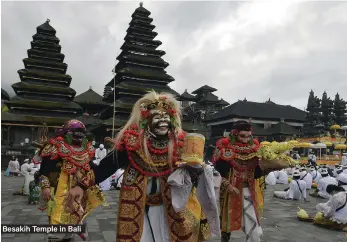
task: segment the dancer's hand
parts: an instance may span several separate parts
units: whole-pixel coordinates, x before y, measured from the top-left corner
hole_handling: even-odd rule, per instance
[[[240,194],[239,190],[235,187],[231,185],[229,185],[228,189],[228,193],[233,196],[236,196]]]
[[[73,206],[74,202],[78,202],[76,203],[81,204],[81,201],[84,195],[84,191],[81,187],[77,186],[76,186],[72,188],[64,195],[67,196],[66,205],[66,210],[71,212],[72,210],[73,212]]]
[[[43,200],[48,201],[52,198],[51,195],[51,193],[50,188],[45,188],[43,189],[42,190],[42,196]]]

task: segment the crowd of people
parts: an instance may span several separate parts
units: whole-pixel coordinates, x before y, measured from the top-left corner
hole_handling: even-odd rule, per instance
[[[16,192],[12,195],[21,195],[28,196],[28,204],[38,204],[40,199],[40,188],[39,177],[38,172],[40,168],[40,164],[35,162],[31,159],[28,158],[24,159],[23,163],[21,167],[17,157],[13,156],[8,165],[8,167],[5,173],[5,176],[15,177],[22,176],[24,177],[24,182],[22,186],[19,191]]]
[[[313,190],[308,194],[311,196],[327,200],[326,202],[318,203],[316,206],[317,213],[313,220],[314,223],[320,226],[347,231],[347,165],[336,164],[335,166],[327,166],[326,164],[318,165],[314,162],[311,167],[312,162],[307,165],[298,165],[279,171],[274,171],[267,176],[266,181],[266,185],[285,184],[289,183],[289,187],[282,191],[275,191],[273,196],[280,199],[293,200],[303,200],[306,202],[310,202],[307,198],[307,191]],[[283,182],[286,178],[288,181]]]
[[[252,125],[245,121],[234,122],[230,135],[217,141],[211,163],[205,164],[204,159],[205,138],[199,134],[185,133],[181,126],[180,104],[172,95],[150,92],[136,102],[129,120],[113,141],[113,146],[108,153],[102,144],[96,150],[86,138],[86,129],[83,123],[77,120],[71,120],[65,123],[50,140],[43,144],[36,156],[40,164],[38,171],[33,168],[28,160],[22,165],[25,178],[22,194],[29,195],[29,203],[36,205],[41,192],[40,209],[47,212],[48,224],[82,224],[87,215],[97,207],[105,203],[103,192],[109,190],[113,186],[120,189],[116,241],[155,242],[179,241],[184,242],[199,242],[215,238],[225,242],[229,241],[233,231],[242,229],[246,236],[246,242],[260,242],[263,231],[260,224],[260,220],[264,206],[264,185],[289,184],[288,190],[275,192],[276,197],[284,199],[307,199],[306,191],[313,186],[318,188],[312,195],[331,198],[334,204],[338,204],[342,197],[337,192],[346,186],[346,167],[336,167],[332,170],[326,166],[292,166],[301,158],[285,155],[289,148],[284,147],[283,152],[279,153],[260,145],[258,141],[252,137]],[[68,233],[63,235],[49,234],[48,241],[70,241],[74,234]],[[9,167],[12,176],[20,171],[15,159]],[[332,211],[321,205],[325,214]],[[80,237],[85,240],[85,234],[79,233]],[[329,172],[336,176],[330,176]],[[344,208],[338,208],[344,212]]]

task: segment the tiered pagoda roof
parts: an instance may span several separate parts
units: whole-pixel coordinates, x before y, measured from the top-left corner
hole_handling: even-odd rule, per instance
[[[213,93],[214,92],[218,90],[214,88],[207,85],[205,85],[201,87],[192,92],[192,94],[196,94],[199,95],[200,93],[207,92]]]
[[[218,96],[217,96],[212,93],[218,90],[214,88],[207,85],[205,85],[192,92],[192,94],[196,94],[195,99],[196,97],[196,102],[201,105],[214,105],[220,103],[221,100],[219,100]]]
[[[221,99],[216,105],[216,106],[225,107],[231,105],[223,99]]]
[[[27,50],[28,58],[23,59],[25,68],[18,71],[21,82],[16,83],[12,85],[15,92],[16,96],[6,103],[12,116],[16,114],[18,121],[30,122],[32,116],[33,123],[40,119],[36,116],[43,116],[49,119],[49,117],[60,117],[64,120],[69,117],[74,117],[80,114],[82,111],[81,107],[73,101],[76,93],[74,89],[70,88],[71,76],[66,74],[67,68],[67,64],[63,62],[65,56],[61,52],[60,40],[56,36],[56,30],[50,24],[48,19],[45,23],[37,27],[37,32],[33,37],[31,44],[31,49]],[[60,124],[60,119],[56,121]],[[26,115],[26,117],[20,116],[21,115]]]
[[[81,94],[77,95],[74,99],[74,101],[82,106],[85,105],[97,105],[101,107],[106,107],[110,105],[104,101],[103,100],[103,96],[100,95],[93,90],[91,86],[87,91]]]
[[[184,92],[185,93],[183,93],[177,98],[181,101],[195,101],[196,99],[197,98],[193,95],[189,93],[188,92],[186,88]]]
[[[8,94],[5,90],[1,88],[1,100],[8,100],[6,101],[10,100],[10,96]]]
[[[152,13],[143,7],[142,2],[132,15],[132,19],[127,30],[124,43],[121,47],[121,52],[117,58],[118,62],[114,69],[116,74],[114,78],[106,85],[115,89],[110,93],[110,89],[105,87],[104,100],[110,103],[114,102],[114,94],[116,100],[115,104],[116,126],[123,126],[129,117],[134,103],[146,93],[152,90],[159,92],[167,92],[179,95],[167,85],[175,79],[166,73],[165,69],[169,64],[162,59],[166,51],[156,50],[163,42],[154,39],[158,34],[152,30],[156,27],[152,23],[153,19],[148,16]],[[111,119],[105,122],[109,126],[112,122],[112,109],[106,116]]]

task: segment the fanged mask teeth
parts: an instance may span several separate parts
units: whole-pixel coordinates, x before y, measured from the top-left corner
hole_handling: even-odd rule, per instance
[[[159,122],[158,127],[168,127],[168,124],[166,123],[160,123]]]

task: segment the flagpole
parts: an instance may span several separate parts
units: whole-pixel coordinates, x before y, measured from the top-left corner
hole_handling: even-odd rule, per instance
[[[112,132],[112,139],[116,138],[115,137],[115,133],[114,135],[115,131],[115,100],[116,102],[115,93],[115,87],[116,83],[115,85],[116,69],[115,71],[116,67],[116,62],[115,65],[112,71],[114,76],[113,81],[114,81],[113,85],[114,83],[113,88],[113,117]]]

